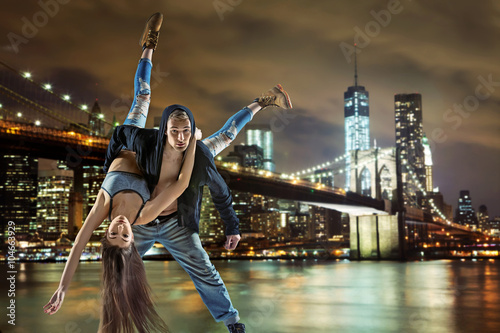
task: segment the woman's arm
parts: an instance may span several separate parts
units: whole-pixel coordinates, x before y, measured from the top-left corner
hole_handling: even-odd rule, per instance
[[[94,230],[104,221],[109,209],[109,204],[106,200],[103,190],[100,190],[95,203],[92,209],[89,213],[75,240],[74,244],[67,261],[60,281],[60,285],[48,303],[44,307],[45,313],[52,314],[56,313],[61,306],[66,292],[78,265],[83,250],[90,239]]]
[[[201,138],[201,131],[196,128],[196,133],[192,138],[189,146],[186,151],[185,159],[183,164],[177,181],[165,188],[161,190],[155,198],[147,202],[140,214],[137,220],[136,224],[139,225],[148,223],[157,218],[160,213],[174,202],[187,188],[192,174],[192,170],[194,165],[196,145],[196,140]]]

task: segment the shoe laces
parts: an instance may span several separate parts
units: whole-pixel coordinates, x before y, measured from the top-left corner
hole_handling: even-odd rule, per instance
[[[146,40],[146,45],[156,45],[158,41],[159,32],[155,32],[151,30],[149,30]]]
[[[275,105],[276,96],[272,95],[264,95],[259,98],[259,102],[265,105]]]

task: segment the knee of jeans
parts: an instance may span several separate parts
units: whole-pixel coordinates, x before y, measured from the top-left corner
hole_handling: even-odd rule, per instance
[[[150,100],[151,90],[149,89],[143,89],[141,90],[140,90],[137,96],[137,97],[142,99],[148,101]]]
[[[235,136],[233,132],[229,131],[225,131],[224,134],[224,135],[232,141],[233,139],[234,141]]]
[[[214,267],[209,258],[208,254],[205,253],[207,252],[197,250],[196,248],[189,250],[187,253],[190,259],[194,262],[201,268],[206,272],[209,273]]]

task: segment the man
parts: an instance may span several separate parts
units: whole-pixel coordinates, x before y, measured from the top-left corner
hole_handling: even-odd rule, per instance
[[[157,219],[145,225],[133,227],[135,244],[142,257],[158,240],[191,277],[199,294],[216,321],[223,321],[230,332],[245,333],[245,325],[239,322],[239,313],[233,306],[223,281],[202,246],[198,233],[203,189],[205,185],[209,186],[213,202],[226,226],[226,241],[224,247],[228,250],[234,250],[240,240],[239,221],[233,208],[230,190],[217,170],[213,157],[230,144],[240,129],[260,110],[268,106],[291,107],[291,103],[285,91],[278,85],[232,117],[221,130],[203,141],[197,141],[196,154],[192,175],[188,188],[175,202],[164,210]],[[194,118],[190,110],[182,105],[171,105],[164,110],[159,129],[146,129],[125,125],[117,127],[108,147],[104,171],[108,169],[111,162],[124,147],[135,152],[138,165],[148,183],[153,199],[156,195],[158,189],[168,186],[176,180],[191,136],[196,130]],[[162,19],[153,17],[149,21],[140,44],[147,48],[155,48]]]

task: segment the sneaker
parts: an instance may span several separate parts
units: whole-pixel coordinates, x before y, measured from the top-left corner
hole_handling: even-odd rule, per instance
[[[143,49],[147,48],[155,50],[158,42],[159,32],[163,19],[163,15],[160,13],[156,13],[151,15],[147,21],[145,29],[141,37],[139,45],[144,48]]]
[[[283,108],[288,109],[292,108],[292,104],[290,99],[287,93],[279,83],[278,85],[269,90],[264,94],[262,96],[255,99],[254,102],[256,102],[263,108],[270,106],[275,106]]]
[[[231,324],[227,326],[230,333],[245,333],[245,325],[241,323],[237,323],[235,324]]]

